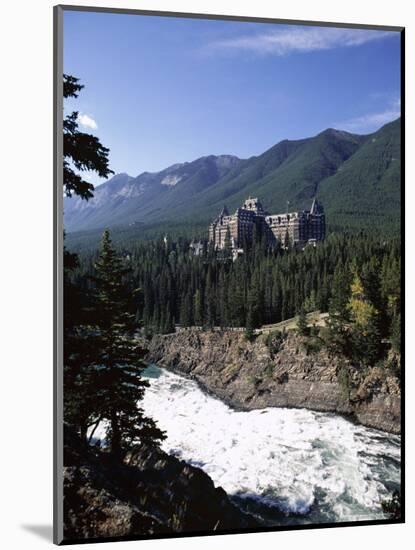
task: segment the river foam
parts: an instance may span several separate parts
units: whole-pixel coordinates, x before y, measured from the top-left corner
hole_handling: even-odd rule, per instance
[[[243,507],[257,511],[269,524],[331,522],[382,519],[381,501],[389,496],[391,490],[400,487],[400,437],[356,425],[339,416],[300,409],[270,408],[245,412],[235,411],[219,400],[201,391],[196,382],[153,366],[147,372],[151,383],[141,404],[147,414],[155,419],[168,436],[162,447],[165,451],[203,469],[213,480],[216,486],[221,486]]]

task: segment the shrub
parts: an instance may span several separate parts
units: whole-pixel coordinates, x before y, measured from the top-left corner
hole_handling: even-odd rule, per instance
[[[255,334],[254,330],[249,328],[248,327],[245,331],[245,339],[250,342],[252,342],[257,338],[257,334]]]
[[[274,370],[275,365],[271,362],[269,362],[266,366],[264,370],[266,376],[271,378]]]
[[[351,383],[350,376],[349,372],[347,368],[343,366],[339,371],[337,376],[338,378],[339,384],[340,384],[343,396],[347,399],[349,399],[350,395],[351,387]]]
[[[304,336],[309,334],[309,332],[307,318],[305,311],[303,307],[301,307],[298,317],[297,325],[299,334]]]
[[[321,339],[317,338],[309,338],[303,344],[306,355],[317,353],[323,348],[323,343]]]
[[[268,333],[265,339],[265,343],[268,349],[271,354],[276,354],[281,350],[283,342],[286,338],[286,332],[284,331],[275,330]]]

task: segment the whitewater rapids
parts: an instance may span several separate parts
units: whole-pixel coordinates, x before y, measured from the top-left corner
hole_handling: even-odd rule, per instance
[[[246,412],[236,411],[217,399],[204,393],[196,382],[152,365],[144,372],[151,383],[141,404],[146,414],[156,420],[160,428],[167,432],[167,438],[162,445],[163,450],[201,468],[243,508],[259,514],[267,524],[274,525],[384,519],[380,501],[390,497],[391,491],[400,487],[400,437],[356,425],[337,415],[300,409],[270,408]]]

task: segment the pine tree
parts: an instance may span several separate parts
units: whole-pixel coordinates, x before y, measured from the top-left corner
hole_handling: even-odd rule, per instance
[[[371,366],[375,365],[380,358],[382,353],[381,340],[381,333],[379,319],[379,315],[372,315],[369,320],[364,334],[364,339],[362,347],[363,353],[362,362],[367,365]]]
[[[253,317],[254,317],[253,313],[252,306],[248,306],[248,308],[245,327],[245,335],[248,340],[252,340],[254,336],[254,333],[255,325]]]
[[[168,302],[165,307],[163,324],[161,328],[161,333],[164,334],[170,334],[175,332],[175,327],[171,313],[170,306]]]
[[[242,280],[234,279],[232,286],[229,286],[228,295],[228,300],[230,311],[230,325],[239,327],[244,326],[245,318],[245,297],[243,289],[240,287],[244,284]]]
[[[351,284],[351,280],[350,273],[346,267],[339,263],[336,267],[333,277],[331,292],[331,298],[329,302],[329,312],[331,317],[335,317],[344,323],[348,320],[349,313],[348,306],[351,290],[350,288]]]
[[[194,321],[196,326],[202,326],[203,324],[203,307],[201,293],[200,289],[197,289],[194,298]]]
[[[391,325],[391,332],[390,337],[392,349],[398,353],[402,352],[401,351],[401,315],[397,314],[393,319]]]
[[[330,349],[337,353],[346,353],[350,345],[349,331],[347,327],[350,312],[348,306],[351,293],[351,278],[349,272],[342,264],[338,263],[333,276],[331,296],[329,304],[329,315],[328,326],[327,343]]]
[[[206,284],[205,299],[205,320],[207,328],[212,328],[215,326],[216,316],[216,299],[214,285],[211,281],[212,277],[208,271]]]
[[[140,376],[144,367],[142,360],[145,351],[136,343],[133,334],[135,327],[135,317],[130,311],[131,297],[127,291],[124,280],[130,269],[123,266],[122,261],[113,248],[108,231],[104,231],[102,242],[101,253],[95,265],[96,273],[94,280],[96,288],[95,321],[92,343],[99,355],[94,366],[93,385],[96,391],[90,398],[95,407],[96,423],[103,422],[107,424],[106,437],[110,450],[114,455],[121,456],[127,451],[145,442],[158,443],[165,437],[163,432],[159,430],[153,420],[145,416],[143,411],[136,403],[143,398],[148,382]]]
[[[192,297],[188,291],[184,296],[181,303],[180,312],[180,322],[183,327],[189,327],[193,325],[193,310]]]
[[[302,306],[301,306],[298,318],[298,324],[297,322],[299,334],[303,335],[303,336],[308,334],[308,326],[307,319],[304,307]]]
[[[248,293],[247,302],[247,314],[246,327],[259,328],[262,324],[262,316],[263,306],[262,301],[261,292],[254,280]]]
[[[93,344],[91,334],[87,339],[86,334],[90,333],[91,314],[91,298],[87,288],[75,284],[74,273],[80,266],[79,255],[69,252],[65,247],[64,252],[64,359],[64,422],[77,427],[84,441],[91,423],[96,422],[97,416],[90,399],[93,390],[94,370],[92,366],[96,363],[98,351]],[[108,149],[102,146],[99,140],[94,136],[80,132],[78,128],[78,113],[74,112],[65,118],[63,125],[64,160],[63,167],[63,185],[66,196],[76,195],[85,201],[92,197],[93,185],[85,181],[79,173],[86,170],[96,172],[104,178],[113,172],[108,167]],[[65,98],[71,97],[76,98],[83,87],[75,77],[64,74],[63,93]],[[73,168],[78,169],[77,174]]]
[[[78,117],[79,113],[75,111],[65,117],[63,124],[63,149],[64,157],[63,168],[64,176],[63,181],[65,194],[69,197],[75,194],[86,200],[92,197],[94,186],[82,178],[80,171],[96,171],[100,177],[106,178],[114,172],[109,169],[109,163],[108,159],[109,149],[103,146],[97,137],[90,134],[84,133],[79,131]],[[78,83],[80,79],[64,74],[63,92],[64,98],[72,97],[76,98],[81,90],[84,86]],[[79,170],[77,174],[73,168]]]

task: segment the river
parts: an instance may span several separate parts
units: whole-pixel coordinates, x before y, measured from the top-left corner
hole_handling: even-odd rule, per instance
[[[203,392],[196,382],[152,365],[144,371],[151,384],[141,405],[147,414],[155,419],[168,436],[162,446],[165,451],[203,469],[212,479],[216,486],[221,486],[241,508],[258,514],[267,525],[279,525],[384,519],[381,507],[381,500],[390,496],[391,491],[400,487],[400,437],[354,424],[340,416],[301,409],[273,408],[243,412],[234,410],[219,400]]]

